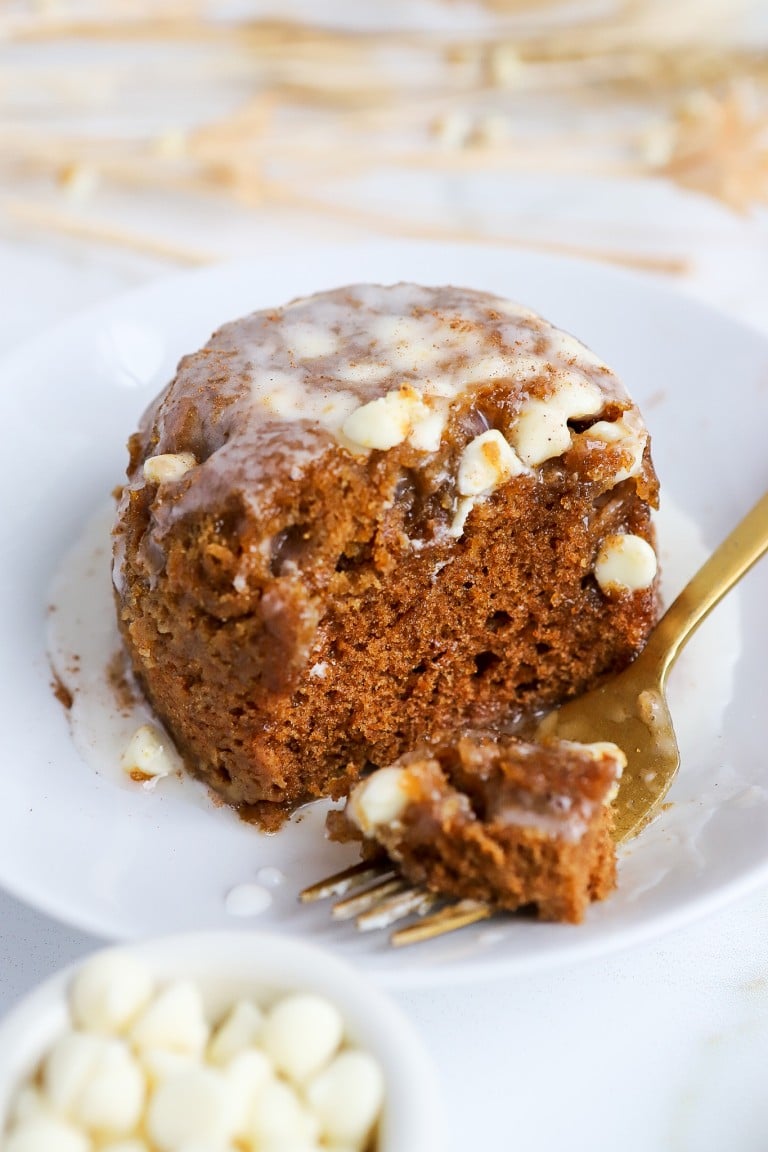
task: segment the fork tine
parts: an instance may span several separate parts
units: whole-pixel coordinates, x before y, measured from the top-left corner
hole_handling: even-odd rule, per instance
[[[489,905],[478,901],[466,899],[438,911],[413,924],[394,932],[390,938],[391,944],[397,947],[432,939],[490,917],[493,911]]]
[[[423,916],[433,908],[440,898],[424,887],[407,889],[390,897],[386,897],[369,910],[358,915],[356,923],[359,931],[368,931],[388,927],[395,922],[412,914]]]
[[[374,863],[363,861],[347,868],[320,881],[304,889],[299,896],[300,901],[304,903],[314,902],[331,896],[342,895],[354,888],[364,885],[373,880],[394,874],[395,868],[388,862],[382,862]]]
[[[384,898],[400,893],[411,887],[402,877],[396,875],[390,878],[385,879],[361,892],[356,892],[333,905],[331,912],[332,918],[338,920],[345,920],[354,918],[376,905]]]

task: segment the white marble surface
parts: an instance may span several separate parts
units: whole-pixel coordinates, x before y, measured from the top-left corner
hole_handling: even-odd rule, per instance
[[[451,1152],[478,1149],[595,1152],[724,1152],[763,1152],[768,1146],[768,1100],[764,1071],[768,1063],[768,890],[761,890],[702,922],[641,948],[553,972],[457,989],[400,993],[396,996],[423,1032],[442,1076],[453,1139]],[[701,200],[687,200],[662,188],[639,187],[616,211],[615,190],[599,193],[583,184],[570,195],[553,198],[549,208],[565,222],[580,215],[597,238],[597,221],[610,210],[617,216],[616,230],[646,231],[652,248],[667,243],[692,255],[691,273],[680,287],[768,328],[768,230],[760,219],[739,219]],[[141,257],[21,236],[0,242],[0,354],[89,303],[167,273],[168,265]],[[94,939],[48,919],[0,892],[0,1012],[48,973],[97,944]],[[281,230],[282,221],[254,223],[241,233],[212,215],[206,246],[270,256],[300,258],[301,244],[313,242],[313,221]],[[515,188],[515,206],[523,213],[542,209],[530,188]],[[476,205],[477,188],[461,192],[458,216]]]

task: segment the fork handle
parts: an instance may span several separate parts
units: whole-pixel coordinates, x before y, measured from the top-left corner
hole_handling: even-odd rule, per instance
[[[738,524],[693,577],[661,617],[642,655],[642,659],[657,666],[662,684],[681,650],[704,619],[718,603],[768,549],[768,491]]]

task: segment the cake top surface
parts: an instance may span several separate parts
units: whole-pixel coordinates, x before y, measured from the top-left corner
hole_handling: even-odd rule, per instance
[[[254,313],[219,329],[208,346],[233,357],[231,366],[248,384],[246,399],[262,419],[276,421],[311,420],[338,433],[354,409],[408,385],[430,401],[455,400],[471,385],[500,379],[521,384],[546,375],[552,390],[565,384],[591,383],[610,396],[624,393],[610,369],[580,342],[518,304],[484,292],[454,287],[433,288],[403,283],[390,286],[359,284],[299,299],[279,309]]]
[[[174,497],[154,502],[155,531],[161,534],[179,518],[215,503],[235,487],[256,515],[266,521],[275,515],[275,491],[286,491],[319,462],[324,471],[332,457],[359,462],[361,482],[380,452],[395,452],[402,475],[415,476],[440,515],[433,516],[428,538],[461,537],[471,510],[514,476],[537,476],[540,467],[577,445],[593,459],[586,472],[602,471],[606,490],[643,470],[647,434],[640,415],[614,373],[582,343],[523,306],[482,291],[451,286],[429,287],[404,283],[392,285],[352,285],[298,299],[280,308],[255,312],[221,327],[202,350],[182,358],[175,377],[146,413],[136,442],[128,486],[156,485]]]

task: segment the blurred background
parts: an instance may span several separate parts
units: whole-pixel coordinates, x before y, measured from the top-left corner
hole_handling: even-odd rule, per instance
[[[766,208],[768,188],[768,7],[762,0],[474,0],[340,0],[237,3],[233,0],[0,0],[0,235],[5,242],[59,247],[62,259],[122,261],[122,278],[142,280],[164,267],[199,265],[298,243],[376,235],[463,240],[583,255],[687,282],[690,289],[757,320],[768,292]],[[755,289],[765,276],[765,293],[758,305]]]

